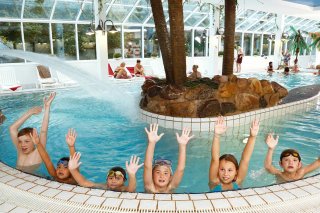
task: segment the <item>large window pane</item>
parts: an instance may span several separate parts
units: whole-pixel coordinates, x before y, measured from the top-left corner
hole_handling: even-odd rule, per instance
[[[235,42],[234,40],[235,44],[235,49],[237,49],[237,47],[241,46],[241,43],[242,33],[236,32],[235,35]]]
[[[262,54],[266,56],[270,55],[269,54],[269,39],[268,41],[269,35],[265,34],[263,36],[263,41]]]
[[[60,58],[61,58],[69,60],[75,60],[76,58],[75,34],[75,25],[71,24],[64,24],[59,23],[55,24],[52,24],[52,30],[53,48],[54,54]]]
[[[159,57],[160,55],[160,50],[157,36],[156,35],[155,28],[147,27],[144,30],[144,57],[146,58],[155,57]]]
[[[25,1],[24,14],[24,18],[41,18],[46,19],[50,18],[51,12],[53,6],[54,0],[40,0],[42,1],[36,0],[27,0]]]
[[[24,26],[24,30],[25,46],[27,51],[50,54],[51,53],[50,49],[49,32],[49,26],[48,24],[40,23],[24,23],[23,26]]]
[[[76,20],[77,16],[79,13],[81,5],[81,3],[77,1],[73,1],[59,0],[61,1],[57,1],[53,17],[53,19],[64,20]]]
[[[121,26],[116,26],[116,28],[118,31],[119,32],[113,33],[108,32],[108,58],[116,58],[121,55],[122,58],[121,52],[122,54],[121,43]]]
[[[247,55],[251,55],[251,46],[252,34],[250,33],[245,33],[244,36],[244,49],[243,47],[244,51],[244,54]]]
[[[95,34],[93,35],[86,35],[86,32],[90,25],[80,25],[79,23],[78,27],[78,31],[79,49],[79,59],[81,60],[85,60],[96,59],[96,51]]]
[[[141,27],[125,27],[124,30],[124,53],[125,58],[140,58],[142,54],[141,45],[142,41],[141,34]]]
[[[195,30],[194,33],[194,56],[205,56],[205,48],[207,35],[206,31]],[[205,31],[205,35],[204,33]]]
[[[185,52],[186,56],[192,57],[192,31],[190,30],[185,30],[184,34],[185,36]]]
[[[254,34],[254,41],[253,54],[254,56],[258,56],[260,55],[261,43],[261,34]]]
[[[12,49],[18,49],[22,50],[23,48],[21,37],[21,32],[20,23],[0,22],[0,45],[2,45],[1,43]],[[24,60],[22,59],[6,56],[0,56],[0,63],[13,63],[24,62]]]
[[[21,14],[22,0],[0,0],[0,17],[11,18],[20,18],[21,16]]]

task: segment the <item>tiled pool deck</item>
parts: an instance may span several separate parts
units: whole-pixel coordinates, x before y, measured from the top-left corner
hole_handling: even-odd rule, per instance
[[[0,162],[0,212],[101,212],[182,212],[190,213],[193,212],[205,213],[214,212],[320,212],[320,174],[294,182],[258,188],[251,188],[242,190],[217,193],[189,194],[156,194],[134,193],[125,193],[79,187],[74,185],[64,184],[23,173]]]

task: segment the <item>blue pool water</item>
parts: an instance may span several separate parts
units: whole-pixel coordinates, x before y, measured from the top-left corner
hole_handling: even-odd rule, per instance
[[[57,90],[57,95],[52,105],[49,126],[47,149],[54,163],[61,157],[69,155],[65,139],[68,128],[75,128],[78,134],[76,145],[76,149],[82,153],[82,159],[81,172],[92,181],[104,182],[107,170],[116,165],[125,167],[125,161],[129,159],[131,154],[136,154],[143,159],[147,142],[144,129],[147,124],[136,119],[136,115],[124,116],[121,112],[121,106],[116,106],[106,100],[94,98],[81,89],[73,89],[69,90]],[[242,187],[264,186],[275,183],[275,178],[263,169],[263,163],[267,148],[264,142],[265,134],[272,130],[280,135],[280,141],[274,156],[274,164],[278,165],[279,156],[282,150],[289,147],[299,150],[301,153],[303,164],[312,163],[320,154],[320,122],[320,111],[319,106],[311,111],[285,117],[276,121],[262,121],[260,131],[252,158],[247,178]],[[186,167],[183,180],[176,192],[208,192],[208,173],[211,154],[211,146],[212,134],[195,132],[195,137],[188,146]],[[0,106],[7,118],[4,124],[0,126],[0,160],[14,167],[16,159],[16,152],[8,133],[8,126],[32,106],[42,105],[43,96],[48,93],[38,93],[8,96],[0,96]],[[242,142],[249,130],[249,126],[243,130],[229,129],[227,135],[221,139],[221,153],[234,153],[239,160],[244,146]],[[175,168],[177,161],[178,146],[176,142],[174,130],[160,128],[159,132],[166,133],[156,147],[155,156],[172,159]],[[319,77],[313,77],[314,80],[290,77],[281,79],[281,83],[291,88],[314,83],[320,83]],[[24,126],[31,126],[40,129],[42,118],[42,114],[30,118]],[[143,192],[142,168],[137,173],[137,191]],[[38,173],[48,175],[43,165]],[[137,86],[133,93],[139,94],[139,86]],[[311,174],[319,173],[319,169]],[[258,78],[265,78],[261,74]]]

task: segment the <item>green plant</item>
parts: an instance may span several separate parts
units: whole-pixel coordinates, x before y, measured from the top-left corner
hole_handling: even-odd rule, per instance
[[[121,53],[114,53],[113,56],[113,58],[121,58],[122,57]]]
[[[306,42],[303,36],[302,35],[300,30],[296,30],[293,26],[290,26],[290,29],[292,33],[289,38],[291,41],[292,39],[292,45],[290,47],[290,51],[294,51],[296,56],[295,60],[294,61],[295,66],[298,62],[298,56],[300,51],[304,51],[305,50],[309,51],[309,47]]]
[[[158,54],[156,52],[152,52],[154,53],[151,53],[151,57],[158,57]]]
[[[313,43],[312,43],[308,46],[312,48],[317,48],[319,52],[320,50],[320,33],[312,33],[311,36],[312,40],[313,38]]]
[[[219,51],[218,54],[218,56],[223,56],[224,55],[224,51]]]

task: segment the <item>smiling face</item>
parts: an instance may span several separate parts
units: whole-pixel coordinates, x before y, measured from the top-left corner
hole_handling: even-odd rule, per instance
[[[19,136],[18,139],[18,146],[22,153],[25,154],[29,154],[33,151],[34,151],[35,148],[30,136],[26,134],[25,135]]]
[[[155,186],[160,188],[168,186],[169,183],[171,179],[171,170],[169,166],[167,165],[158,165],[153,168],[153,181]]]
[[[61,164],[58,165],[56,169],[56,174],[59,179],[65,179],[69,178],[71,174],[68,168],[68,166],[65,166],[65,165],[61,163]]]
[[[219,165],[219,169],[218,173],[220,182],[226,184],[228,184],[232,182],[236,179],[237,172],[235,164],[231,162],[224,159],[221,159]]]
[[[300,162],[298,157],[295,157],[291,155],[290,155],[286,157],[283,157],[281,161],[279,163],[282,168],[283,168],[284,172],[293,173],[295,173],[300,167],[301,169],[301,162]]]

